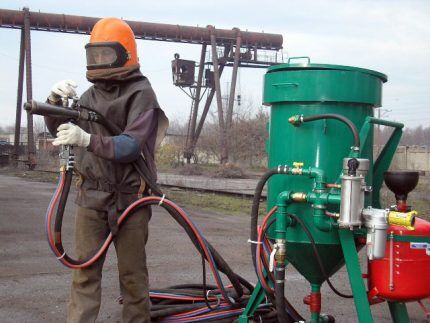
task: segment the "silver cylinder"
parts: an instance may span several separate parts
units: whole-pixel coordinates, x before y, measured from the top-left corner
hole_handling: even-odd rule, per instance
[[[365,185],[363,177],[345,175],[340,178],[342,179],[341,186],[341,195],[340,214],[339,218],[338,223],[341,228],[351,228],[362,225],[361,213],[364,207],[364,187]]]
[[[384,258],[386,246],[387,234],[388,223],[387,221],[388,211],[381,209],[374,209],[370,207],[363,210],[362,215],[363,213],[364,222],[367,229],[367,238],[366,242],[367,250],[367,255],[369,260],[380,259]]]

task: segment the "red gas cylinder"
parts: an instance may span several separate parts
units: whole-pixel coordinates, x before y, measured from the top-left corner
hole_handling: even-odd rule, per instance
[[[416,218],[415,225],[415,230],[410,231],[402,227],[393,225],[388,228],[388,237],[385,254],[383,259],[369,261],[368,268],[369,272],[368,281],[370,294],[384,299],[404,302],[422,299],[430,296],[430,222]]]

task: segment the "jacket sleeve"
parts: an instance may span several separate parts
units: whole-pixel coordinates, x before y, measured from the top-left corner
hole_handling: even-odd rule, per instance
[[[144,145],[150,139],[156,134],[158,119],[158,113],[157,109],[150,109],[138,115],[134,121],[127,125],[123,132],[119,135],[115,136],[104,136],[92,134],[91,136],[90,143],[87,149],[99,157],[109,160],[122,163],[128,163],[137,159],[140,155]]]

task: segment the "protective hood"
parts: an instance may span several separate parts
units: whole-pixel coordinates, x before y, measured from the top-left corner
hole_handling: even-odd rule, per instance
[[[92,83],[101,82],[116,82],[129,81],[141,77],[142,75],[140,71],[140,67],[139,63],[134,65],[115,68],[109,68],[89,70],[86,73],[87,80]]]
[[[85,46],[87,59],[87,69],[90,70],[125,67],[137,64],[138,60],[135,36],[129,25],[123,20],[116,18],[103,18],[96,23],[92,30],[89,43]]]

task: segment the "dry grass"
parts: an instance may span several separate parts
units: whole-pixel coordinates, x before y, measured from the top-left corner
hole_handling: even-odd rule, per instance
[[[199,209],[221,213],[235,215],[245,215],[250,214],[252,200],[248,197],[239,197],[222,194],[199,192],[188,190],[165,188],[164,190],[170,199],[187,208]],[[416,189],[409,194],[408,204],[412,206],[414,210],[418,211],[420,217],[430,221],[430,176],[422,176]],[[58,180],[58,174],[39,170],[29,171],[23,166],[18,168],[10,167],[0,168],[0,173],[20,177],[30,181],[36,181],[56,183]],[[381,204],[383,208],[395,204],[394,195],[384,187],[381,192]],[[266,203],[261,203],[260,214],[265,212]]]

